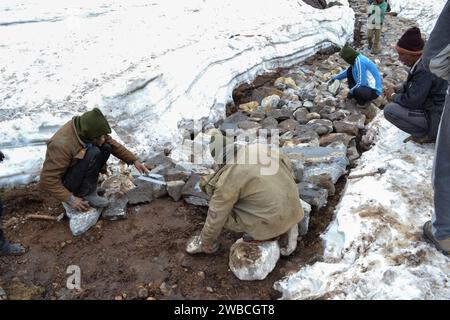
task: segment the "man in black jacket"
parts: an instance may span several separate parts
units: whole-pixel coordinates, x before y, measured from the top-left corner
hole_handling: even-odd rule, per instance
[[[433,175],[434,199],[435,210],[431,221],[427,221],[423,227],[425,237],[433,242],[435,246],[445,254],[450,256],[450,152],[450,87],[448,88],[445,106],[441,121],[436,144],[436,153],[434,162]],[[427,70],[447,81],[447,86],[450,81],[450,34],[449,30],[450,22],[450,1],[447,2],[432,32],[424,50],[423,63]]]
[[[0,227],[0,256],[11,255],[20,255],[24,253],[25,249],[19,244],[12,244],[7,241],[4,236],[2,229]],[[2,203],[0,198],[0,217],[1,219],[3,208]],[[2,162],[4,158],[4,154],[0,151],[0,162]]]
[[[390,92],[386,90],[388,100],[392,101],[384,107],[384,114],[385,118],[400,129],[410,134],[412,139],[417,142],[435,142],[440,120],[444,106],[446,91],[448,83],[425,69],[421,59],[424,46],[424,42],[419,28],[414,27],[407,30],[398,42],[396,48],[399,55],[399,60],[404,64],[411,67],[406,83],[396,89],[396,93]]]

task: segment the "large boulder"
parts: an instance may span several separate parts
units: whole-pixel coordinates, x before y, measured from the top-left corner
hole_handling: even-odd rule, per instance
[[[270,241],[255,243],[244,242],[241,238],[230,248],[229,265],[230,269],[238,279],[248,281],[261,280],[265,279],[270,272],[274,269],[280,257],[280,248],[277,241]]]

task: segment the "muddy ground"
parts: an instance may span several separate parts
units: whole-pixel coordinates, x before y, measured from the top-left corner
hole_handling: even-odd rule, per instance
[[[67,218],[60,222],[25,219],[28,214],[50,214],[55,217],[64,210],[59,203],[49,198],[44,198],[34,184],[27,187],[1,191],[5,207],[4,228],[9,239],[19,241],[30,249],[23,257],[0,257],[0,284],[9,295],[9,299],[120,299],[143,299],[146,295],[159,299],[275,299],[280,296],[272,287],[273,283],[287,274],[298,270],[300,266],[313,263],[321,258],[323,250],[319,236],[331,221],[334,207],[339,199],[339,194],[330,199],[329,206],[314,214],[311,218],[309,234],[299,240],[299,245],[292,256],[280,259],[274,271],[263,281],[248,282],[240,281],[229,271],[228,264],[229,247],[240,235],[224,231],[220,237],[221,249],[212,256],[204,255],[190,256],[184,252],[186,242],[193,233],[200,230],[206,216],[206,209],[195,207],[182,201],[176,203],[169,198],[162,198],[146,205],[129,207],[127,220],[118,221],[101,221],[84,235],[74,238],[69,231]],[[66,282],[69,275],[65,272],[70,265],[78,265],[81,269],[82,291],[67,290]],[[343,179],[337,184],[340,191],[345,183]]]

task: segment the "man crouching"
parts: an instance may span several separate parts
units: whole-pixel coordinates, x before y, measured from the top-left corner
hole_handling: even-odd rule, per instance
[[[273,170],[265,174],[263,161],[249,161],[249,159],[261,159],[261,150],[269,151],[265,145],[255,144],[242,147],[238,150],[233,142],[218,133],[212,137],[210,147],[212,155],[217,163],[221,163],[220,168],[215,174],[202,182],[202,188],[210,197],[209,208],[206,220],[200,235],[192,237],[188,244],[186,249],[189,254],[202,253],[213,253],[217,251],[219,246],[217,240],[223,228],[244,234],[243,240],[251,242],[273,240],[282,235],[286,235],[289,241],[287,247],[281,249],[281,255],[290,255],[295,249],[297,244],[298,224],[304,215],[299,198],[299,194],[291,167],[290,161],[287,157],[272,150],[263,156],[278,164],[278,170]],[[235,159],[231,163],[230,159]]]
[[[111,153],[112,154],[129,165],[134,164],[137,170],[142,173],[148,172],[147,168],[137,160],[136,156],[110,136],[111,130],[107,120],[99,109],[95,108],[93,110],[86,112],[80,116],[76,116],[57,131],[47,143],[47,151],[40,177],[40,188],[47,191],[58,200],[66,203],[73,209],[80,211],[89,211],[89,206],[98,207],[106,207],[109,203],[107,199],[97,194],[97,184],[100,172],[105,165]]]

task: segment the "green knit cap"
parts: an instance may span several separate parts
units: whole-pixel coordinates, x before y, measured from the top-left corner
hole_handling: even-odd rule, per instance
[[[97,107],[92,110],[84,113],[80,116],[75,117],[75,127],[78,134],[81,139],[86,142],[92,142],[96,138],[111,133],[111,129],[107,120],[102,113]]]
[[[356,58],[359,54],[359,53],[352,48],[352,47],[347,44],[346,43],[339,53],[342,58],[348,63],[353,65]]]

